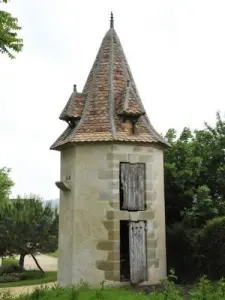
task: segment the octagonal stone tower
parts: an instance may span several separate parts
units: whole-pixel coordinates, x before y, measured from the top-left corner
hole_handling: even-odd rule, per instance
[[[68,127],[50,148],[61,152],[61,178],[56,184],[60,190],[59,258],[58,267],[58,283],[62,286],[77,284],[82,280],[94,285],[106,280],[117,282],[130,282],[137,283],[142,282],[155,283],[166,277],[165,211],[164,206],[164,182],[163,149],[169,145],[155,130],[147,117],[119,39],[114,29],[113,17],[111,14],[110,28],[103,40],[96,58],[83,89],[82,93],[77,92],[75,85],[73,92],[59,118],[68,123]]]

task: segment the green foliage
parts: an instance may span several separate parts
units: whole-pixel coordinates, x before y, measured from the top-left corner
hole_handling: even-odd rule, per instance
[[[216,122],[214,126],[205,123],[204,129],[192,131],[188,128],[184,128],[179,137],[174,129],[170,129],[167,133],[166,137],[172,147],[165,151],[165,197],[166,211],[168,268],[175,267],[181,281],[182,280],[193,280],[196,276],[200,276],[204,273],[213,277],[208,273],[209,269],[204,267],[203,252],[199,250],[198,234],[208,221],[221,216],[225,215],[225,130],[225,122],[221,117],[219,112],[216,116]],[[214,246],[212,240],[206,238],[205,241],[209,248]],[[212,255],[210,264],[217,266],[217,261],[215,264]],[[221,262],[218,262],[221,267],[219,274],[223,276],[222,268]],[[221,243],[220,247],[224,247]],[[215,260],[220,260],[220,257]]]
[[[213,219],[217,217],[225,214],[225,206],[222,201],[218,201],[216,206],[210,194],[210,189],[206,186],[202,185],[204,186],[201,186],[196,189],[195,200],[194,204],[189,208],[184,210],[183,214],[184,218],[184,222],[187,222],[190,227],[195,228],[200,228],[209,220]]]
[[[5,245],[8,254],[20,254],[22,257],[28,254],[35,255],[37,252],[46,253],[57,250],[58,226],[58,215],[56,210],[52,207],[50,203],[44,206],[43,205],[42,200],[35,196],[30,196],[30,197],[23,199],[19,197],[9,205],[5,205],[0,211],[0,244]]]
[[[13,265],[18,265],[19,261],[15,258],[11,257],[6,257],[8,258],[3,258],[2,262],[2,266]]]
[[[11,188],[12,188],[14,184],[11,178],[10,177],[10,171],[12,171],[8,168],[5,167],[1,168],[0,169],[0,207],[3,203],[4,205],[9,199],[10,194],[11,192]]]
[[[198,234],[196,238],[198,247],[198,252],[201,256],[202,269],[206,275],[207,274],[210,279],[216,280],[221,278],[225,273],[225,217],[220,217],[214,219],[207,222],[203,228]]]
[[[25,294],[14,298],[9,292],[0,292],[0,300],[26,300],[30,299],[37,300],[57,299],[64,300],[103,300],[146,300],[183,300],[187,299],[192,300],[220,300],[225,298],[225,282],[222,278],[218,283],[210,282],[204,275],[199,281],[191,290],[186,289],[184,292],[182,288],[176,286],[173,282],[174,276],[172,272],[167,280],[163,284],[163,290],[159,291],[154,291],[147,295],[141,292],[128,290],[129,289],[108,288],[103,288],[93,289],[87,286],[80,285],[69,288],[61,288],[56,286],[50,287],[38,287],[30,294]]]
[[[0,267],[0,275],[15,273],[20,273],[24,270],[18,265],[12,264],[10,265],[11,264]]]
[[[216,118],[216,123],[214,127],[209,126],[206,122],[204,130],[196,130],[193,132],[187,128],[184,129],[178,138],[175,130],[171,129],[167,132],[166,137],[172,147],[165,151],[165,199],[166,207],[167,225],[183,221],[184,217],[197,228],[201,227],[208,219],[225,214],[224,204],[225,194],[225,121],[222,120],[218,112]]]
[[[12,188],[14,184],[11,178],[10,177],[10,171],[12,171],[8,168],[5,167],[1,168],[0,169],[0,211],[4,205],[9,205],[9,197],[11,192],[11,188]],[[0,256],[2,256],[5,252],[6,254],[6,249],[5,244],[1,243],[0,244]]]
[[[194,288],[189,294],[190,294],[190,299],[197,300],[216,300],[225,299],[225,281],[223,278],[218,281],[217,283],[213,282],[209,282],[211,281],[205,276],[202,276],[199,281]]]
[[[19,53],[18,52],[22,51],[23,45],[23,40],[19,38],[18,37],[17,32],[22,29],[21,28],[18,24],[18,22],[17,18],[15,18],[9,13],[5,11],[1,10],[0,11],[0,53],[7,54],[9,58],[13,59],[14,57],[13,52]],[[0,1],[1,2],[6,3],[9,1],[5,0]]]
[[[201,158],[193,155],[193,135],[188,128],[184,128],[184,129],[179,138],[177,139],[175,130],[171,129],[167,132],[166,137],[172,147],[165,151],[165,196],[166,208],[167,224],[169,225],[182,220],[182,216],[181,214],[184,208],[191,208],[195,190],[196,180],[200,175]]]
[[[11,274],[6,274],[0,275],[0,281],[1,285],[3,283],[13,282],[16,282],[21,280],[21,274],[19,273],[9,273]]]
[[[42,272],[35,270],[31,270],[27,271],[22,268],[18,265],[7,265],[0,268],[0,283],[6,283],[23,281],[28,280],[33,280],[40,279],[45,277],[45,274]]]
[[[47,254],[52,257],[58,258],[58,249],[54,252],[51,252]]]
[[[35,270],[28,270],[24,272],[23,272],[20,277],[20,280],[31,280],[40,279],[44,277],[45,277],[45,273],[44,275],[42,272]]]
[[[167,259],[169,264],[169,268],[174,268],[178,277],[177,283],[181,283],[194,282],[199,274],[199,264],[198,257],[196,254],[195,239],[194,241],[195,231],[189,228],[185,227],[183,223],[179,223],[175,223],[169,227],[167,227]]]
[[[175,277],[175,272],[174,270],[170,270],[170,273],[167,279],[163,282],[164,284],[164,291],[162,292],[164,297],[164,299],[177,300],[182,300],[183,298],[181,294],[181,292],[175,285],[174,281],[178,280],[177,279],[176,275]]]
[[[16,281],[11,281],[7,280],[7,282],[1,283],[0,286],[0,290],[1,292],[1,288],[15,287],[24,286],[36,285],[38,284],[40,285],[51,282],[55,282],[57,279],[57,272],[53,271],[43,273],[37,270],[31,271],[26,271],[25,269],[25,271],[21,273],[17,273],[19,277],[20,278]],[[9,275],[18,276],[14,273],[10,274],[7,275]],[[10,276],[6,277],[9,278],[9,277]]]

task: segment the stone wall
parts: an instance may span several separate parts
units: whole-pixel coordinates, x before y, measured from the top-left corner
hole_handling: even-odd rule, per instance
[[[147,240],[148,254],[149,282],[154,283],[166,276],[165,218],[164,210],[163,154],[162,150],[151,147],[127,145],[93,144],[88,145],[80,145],[62,152],[61,159],[61,179],[68,177],[71,182],[71,192],[61,192],[60,199],[60,224],[59,247],[59,270],[58,281],[60,285],[76,284],[83,280],[93,285],[98,284],[103,280],[120,281],[120,220],[148,220],[148,236]],[[146,163],[146,190],[147,210],[138,214],[119,210],[119,162]]]
[[[154,283],[166,277],[166,254],[165,231],[165,217],[164,194],[164,179],[163,156],[163,151],[160,149],[152,147],[124,145],[112,145],[112,152],[107,154],[108,166],[111,167],[114,175],[111,183],[108,183],[110,189],[109,194],[116,194],[119,189],[119,168],[120,162],[141,163],[145,163],[146,167],[146,198],[147,210],[139,213],[134,212],[120,211],[119,208],[119,197],[110,202],[111,210],[107,212],[107,219],[113,220],[114,226],[113,231],[109,232],[109,238],[117,239],[117,249],[114,250],[109,259],[113,258],[114,268],[113,276],[106,276],[106,279],[119,281],[119,268],[120,264],[119,259],[119,220],[146,220],[148,229],[147,234],[148,264],[148,277],[150,283]]]

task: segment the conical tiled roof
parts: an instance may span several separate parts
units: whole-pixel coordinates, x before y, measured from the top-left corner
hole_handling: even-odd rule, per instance
[[[147,116],[139,95],[130,69],[119,39],[113,25],[113,20],[111,17],[111,25],[103,40],[92,68],[90,72],[82,93],[77,93],[75,89],[60,116],[60,119],[68,122],[69,124],[67,128],[51,147],[50,149],[59,150],[73,143],[102,142],[108,142],[112,141],[119,142],[146,143],[158,143],[162,145],[168,145],[161,135],[157,133],[151,124]],[[131,118],[135,123],[133,135],[128,134],[124,127],[124,119]]]

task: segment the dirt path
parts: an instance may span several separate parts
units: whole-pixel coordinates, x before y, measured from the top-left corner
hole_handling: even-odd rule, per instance
[[[48,255],[39,254],[35,256],[37,257],[35,258],[39,261],[38,262],[45,272],[46,271],[57,271],[57,269],[58,259],[53,257],[48,256]],[[25,257],[25,261],[24,265],[25,269],[30,270],[30,269],[34,270],[38,269],[33,259],[30,255],[28,255]]]

